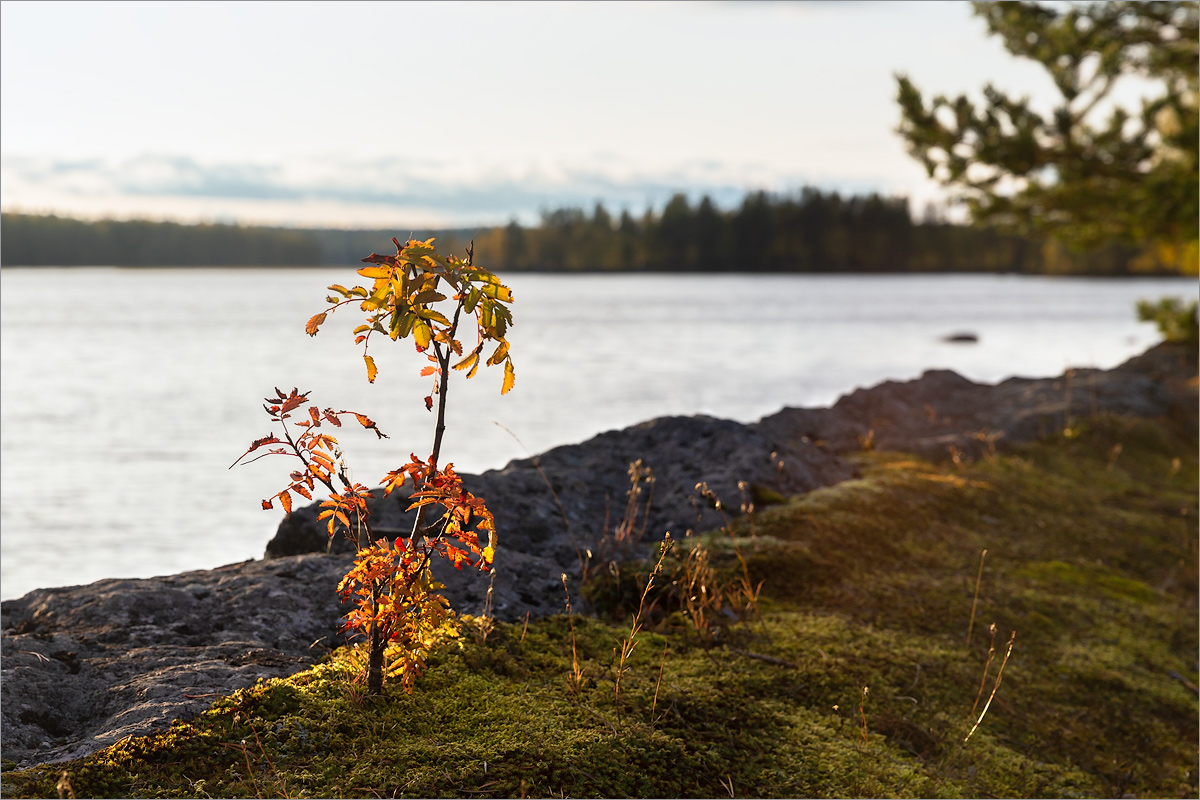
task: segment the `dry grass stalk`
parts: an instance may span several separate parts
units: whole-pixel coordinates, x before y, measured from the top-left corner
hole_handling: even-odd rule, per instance
[[[987,553],[986,547],[982,552],[978,571],[971,611],[966,644],[969,649],[971,642],[979,592],[984,564],[984,560]],[[994,629],[993,631],[993,640],[994,638]]]
[[[585,682],[585,677],[578,663],[576,635],[573,623],[573,615],[566,574],[562,573],[561,578],[566,596],[566,609],[571,633],[572,655],[572,668],[568,680],[568,686],[577,696],[582,689]]]
[[[656,721],[655,714],[658,698],[665,666],[665,660],[667,653],[667,644],[665,641],[662,656],[660,662],[660,668],[657,680],[652,704],[651,715],[651,725],[654,725]]]
[[[995,649],[994,644],[995,640],[996,628],[994,622],[989,628],[991,639],[987,657],[985,663],[985,667],[978,692],[970,714],[973,719],[987,682],[990,666],[994,659],[995,655]]]
[[[648,518],[652,501],[655,479],[651,469],[639,459],[629,464],[630,487],[626,493],[626,505],[621,518],[616,527],[610,531],[610,509],[607,496],[602,538],[597,545],[596,565],[592,566],[593,552],[589,549],[586,553],[586,560],[581,559],[581,578],[585,583],[603,568],[615,573],[618,569],[617,563],[632,556],[645,534],[648,524]],[[644,503],[641,498],[646,495]]]
[[[476,640],[479,644],[483,644],[494,629],[495,623],[493,612],[493,590],[495,575],[495,569],[493,566],[489,571],[489,583],[484,603],[478,622],[476,633]]]
[[[751,536],[752,545],[757,552],[758,546],[756,530],[755,507],[750,491],[750,485],[745,481],[739,481],[737,485],[742,496],[742,501],[740,510],[747,518],[749,523]]]
[[[865,685],[862,689],[859,708],[861,721],[860,734],[865,745],[869,745],[869,735],[867,721],[865,715],[865,705],[869,692],[869,687]]]
[[[696,491],[717,510],[721,513],[724,523],[724,529],[728,534],[733,544],[734,550],[742,571],[738,593],[728,595],[735,611],[741,612],[743,608],[747,608],[754,612],[757,617],[761,618],[758,606],[758,597],[762,587],[761,580],[756,587],[751,581],[747,564],[728,516],[720,499],[709,488],[705,482],[696,483]]]
[[[1010,636],[1006,652],[996,675],[990,695],[979,716],[962,742],[964,746],[982,722],[1000,686],[1004,669],[1011,654],[1015,640],[1015,630]],[[990,651],[988,662],[989,666],[992,659],[992,653]],[[987,674],[985,666],[985,682]],[[977,696],[976,706],[979,701]],[[974,707],[971,714],[974,715]]]
[[[723,593],[718,582],[718,577],[709,560],[709,552],[697,537],[688,549],[682,564],[682,597],[686,613],[702,640],[709,636],[708,611],[719,612],[723,601]],[[690,539],[693,532],[689,529],[685,536]]]
[[[1110,451],[1109,457],[1106,469],[1110,472],[1114,469],[1115,465],[1123,450],[1123,445],[1120,443],[1116,443]]]
[[[614,697],[619,710],[620,706],[620,686],[622,677],[629,670],[628,661],[637,645],[637,637],[641,629],[642,621],[642,616],[645,610],[646,599],[654,583],[655,578],[660,574],[665,557],[674,544],[668,532],[660,545],[658,559],[648,577],[640,599],[638,608],[633,617],[630,632],[620,643],[620,654],[614,647]]]

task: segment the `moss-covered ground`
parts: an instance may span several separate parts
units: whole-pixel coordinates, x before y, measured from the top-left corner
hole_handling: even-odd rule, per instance
[[[495,627],[485,639],[468,619],[462,639],[439,650],[410,696],[393,684],[381,699],[363,697],[358,653],[343,651],[304,673],[237,693],[200,717],[152,737],[122,743],[78,762],[2,773],[4,796],[53,796],[64,769],[77,796],[265,796],[296,797],[711,796],[1197,796],[1197,462],[1195,437],[1161,423],[1106,419],[1056,438],[966,465],[934,464],[901,454],[863,453],[861,478],[760,510],[735,526],[753,581],[762,580],[761,620],[733,621],[702,640],[673,602],[669,580],[662,579],[616,698],[613,649],[629,630],[628,618],[564,616]],[[709,538],[714,561],[730,575],[740,574],[727,534]],[[1013,651],[979,730],[962,743],[990,697],[1013,631]],[[966,643],[981,556],[986,548],[970,644]],[[581,680],[572,683],[572,624]],[[619,582],[593,595],[610,598],[621,591]],[[626,564],[623,573],[636,586],[638,570]],[[986,673],[993,622],[995,654]],[[608,602],[608,612],[637,602]]]

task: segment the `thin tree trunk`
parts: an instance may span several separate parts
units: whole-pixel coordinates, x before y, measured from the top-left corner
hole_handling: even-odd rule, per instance
[[[368,692],[372,696],[382,696],[384,657],[384,652],[386,644],[379,628],[378,621],[371,625],[369,636]]]

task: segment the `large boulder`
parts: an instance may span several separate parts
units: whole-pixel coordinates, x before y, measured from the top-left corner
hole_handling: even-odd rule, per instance
[[[639,516],[639,530],[644,524],[647,540],[660,540],[666,531],[680,536],[686,529],[707,530],[722,525],[721,515],[698,497],[695,486],[704,481],[735,515],[743,499],[739,482],[778,494],[797,494],[853,477],[853,469],[835,455],[799,438],[774,437],[769,429],[705,416],[660,418],[617,431],[609,431],[580,444],[557,447],[534,459],[513,460],[504,469],[463,476],[465,488],[484,499],[496,518],[500,547],[546,560],[551,569],[578,574],[580,552],[594,551],[603,536],[617,526],[626,509],[630,464],[639,460],[654,473],[655,483],[642,494],[642,508],[647,500],[650,512]],[[324,525],[317,522],[318,504],[295,509],[281,523],[265,554],[267,558],[325,549],[330,544]],[[384,499],[379,493],[371,509],[375,531],[393,536],[410,531],[414,513],[405,511],[409,499],[397,493]],[[333,552],[349,552],[353,545],[341,537],[332,542]]]

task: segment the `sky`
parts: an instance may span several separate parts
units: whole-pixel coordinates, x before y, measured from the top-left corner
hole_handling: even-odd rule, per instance
[[[908,74],[926,93],[975,94],[990,81],[1048,110],[1056,94],[1039,66],[1010,56],[965,2],[383,3],[57,3],[4,1],[0,8],[0,203],[4,210],[77,216],[339,227],[452,227],[537,221],[542,210],[604,202],[611,211],[659,208],[676,191],[733,208],[747,190],[794,191],[803,186],[907,196],[917,214],[942,196],[893,131],[899,121],[894,73]]]

